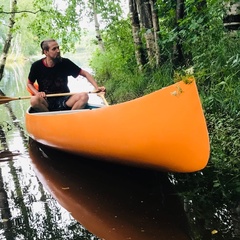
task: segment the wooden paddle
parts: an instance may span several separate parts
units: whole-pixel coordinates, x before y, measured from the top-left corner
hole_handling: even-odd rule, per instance
[[[26,96],[18,97],[14,97],[0,96],[0,105],[3,104],[7,103],[14,100],[20,100],[29,99],[33,96]],[[56,94],[47,94],[46,97],[53,97],[66,96],[70,96],[74,94],[77,94],[75,93],[58,93]],[[91,92],[87,92],[90,93],[96,93],[99,91],[89,91]]]
[[[103,101],[106,106],[110,106],[109,105],[105,97],[105,92],[101,92],[97,93],[98,96],[102,98]]]

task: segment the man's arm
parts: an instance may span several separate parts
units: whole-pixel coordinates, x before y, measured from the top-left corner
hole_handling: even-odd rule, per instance
[[[85,70],[81,69],[80,74],[82,76],[86,78],[87,78],[88,81],[94,86],[96,90],[103,91],[105,91],[105,87],[99,87],[97,83],[91,74]]]
[[[38,89],[34,86],[34,82],[33,84],[28,78],[27,87],[28,90],[33,96],[37,95],[41,97],[45,97],[46,96],[45,92],[39,92]]]
[[[35,87],[33,83],[28,79],[27,84],[27,88],[29,92],[33,95],[35,95],[39,92],[38,91]]]

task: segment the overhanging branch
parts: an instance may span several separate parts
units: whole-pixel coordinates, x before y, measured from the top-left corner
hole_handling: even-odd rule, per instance
[[[27,10],[15,11],[8,12],[4,11],[0,11],[0,14],[13,14],[26,13],[37,14],[39,12],[48,12],[46,10],[40,9],[36,11]]]

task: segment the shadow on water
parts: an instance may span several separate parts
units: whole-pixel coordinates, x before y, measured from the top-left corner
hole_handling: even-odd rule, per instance
[[[187,233],[184,211],[178,197],[173,190],[166,174],[157,172],[150,170],[139,169],[100,162],[90,161],[85,160],[70,154],[63,153],[41,145],[30,139],[29,151],[35,173],[43,185],[60,204],[71,213],[73,217],[83,225],[87,229],[101,239],[112,240],[136,239],[137,240],[157,240],[161,239],[165,240],[172,239],[181,240],[190,239]]]

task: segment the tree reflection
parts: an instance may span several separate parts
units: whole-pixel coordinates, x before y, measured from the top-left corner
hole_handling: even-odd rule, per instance
[[[41,240],[46,239],[54,239],[58,240],[65,239],[73,240],[82,239],[98,239],[87,231],[71,217],[69,213],[58,204],[46,191],[36,177],[31,167],[27,154],[26,148],[28,143],[28,139],[23,122],[19,121],[19,115],[24,117],[25,112],[24,108],[15,107],[15,103],[1,105],[0,128],[0,160],[2,160],[0,163],[0,202],[1,218],[0,225],[0,239],[5,239],[9,240],[14,239],[37,239]],[[17,144],[17,150],[12,150],[15,145],[13,144],[16,138],[20,139]]]
[[[1,218],[2,220],[0,224],[1,228],[2,230],[3,228],[5,238],[11,240],[9,239],[13,239],[12,232],[12,225],[11,216],[12,218],[10,207],[9,209],[9,204],[8,200],[7,191],[5,190],[2,172],[2,170],[0,167],[0,200]],[[7,146],[7,145],[5,133],[1,124],[0,127],[0,141],[1,145],[4,149],[5,150],[1,150],[0,155],[0,161],[1,159],[8,160],[12,160],[12,158],[11,151],[5,149],[9,146]]]
[[[6,239],[13,239],[12,232],[12,221],[10,220],[11,218],[11,212],[9,207],[7,193],[4,187],[3,179],[2,174],[2,170],[0,167],[0,200],[1,218],[2,220],[0,224],[0,229],[3,229]]]
[[[240,216],[238,211],[239,203],[234,201],[235,197],[232,191],[229,191],[227,195],[223,195],[224,191],[214,185],[216,180],[219,176],[219,172],[214,171],[214,167],[210,163],[207,168],[200,172],[187,174],[177,174],[171,175],[172,182],[174,182],[176,189],[182,198],[188,218],[194,240],[211,239],[217,240],[224,239],[239,240],[239,220]],[[223,175],[228,182],[228,174]]]

